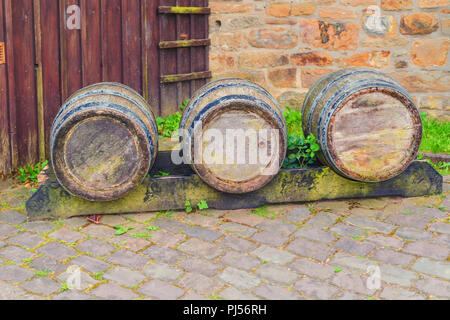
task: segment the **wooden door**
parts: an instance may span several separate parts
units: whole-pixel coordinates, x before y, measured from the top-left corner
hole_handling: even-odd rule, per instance
[[[49,158],[49,137],[53,119],[66,99],[77,90],[90,84],[105,81],[124,83],[142,94],[151,104],[156,114],[165,115],[172,113],[202,85],[211,77],[208,62],[208,15],[210,11],[206,0],[2,0],[0,7],[0,42],[5,44],[5,63],[0,65],[0,173],[7,174],[20,167]],[[68,19],[74,19],[77,13],[73,8],[79,8],[80,28],[68,28]]]

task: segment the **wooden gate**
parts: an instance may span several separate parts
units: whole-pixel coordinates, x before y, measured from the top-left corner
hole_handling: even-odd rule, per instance
[[[211,77],[208,64],[208,13],[208,0],[3,0],[0,4],[0,49],[4,45],[4,61],[0,61],[0,173],[8,174],[18,168],[47,158],[49,134],[52,122],[62,103],[74,92],[83,86],[102,81],[120,82],[130,86],[142,94],[150,103],[157,114],[166,115],[177,111],[179,105],[190,96]]]

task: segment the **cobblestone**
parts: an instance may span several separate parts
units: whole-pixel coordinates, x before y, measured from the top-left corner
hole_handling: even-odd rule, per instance
[[[144,275],[140,273],[127,268],[120,267],[116,267],[107,271],[103,276],[104,279],[112,281],[124,286],[131,288],[136,286],[146,279]]]
[[[288,270],[278,265],[268,263],[270,264],[265,264],[258,268],[255,272],[255,274],[264,279],[280,284],[285,285],[289,285],[293,283],[299,276],[295,273]]]
[[[286,249],[297,254],[301,256],[308,257],[321,261],[325,261],[334,251],[333,249],[321,243],[311,241],[298,238],[291,243]]]
[[[264,285],[257,288],[253,291],[253,293],[265,299],[270,300],[299,300],[303,299],[300,296],[293,293],[283,288],[277,286],[269,285]]]
[[[345,251],[356,255],[360,255],[364,256],[368,254],[369,252],[373,250],[374,246],[370,244],[364,243],[363,243],[346,238],[340,238],[334,245],[335,248],[339,250]]]
[[[134,299],[138,297],[139,296],[130,290],[126,289],[114,284],[104,284],[100,286],[91,291],[91,294],[101,299],[110,300],[129,300]]]
[[[305,224],[305,225],[316,228],[326,228],[332,226],[339,218],[339,216],[334,214],[328,213],[318,213],[309,219]]]
[[[429,277],[424,277],[424,279],[419,280],[416,284],[416,288],[421,291],[431,295],[446,298],[450,298],[450,283],[446,281],[436,279]]]
[[[332,242],[336,239],[334,235],[328,232],[325,232],[319,229],[318,229],[306,227],[300,229],[293,235],[296,237],[300,237],[304,238],[321,242],[328,243]]]
[[[179,250],[192,255],[196,255],[202,257],[206,259],[212,259],[216,258],[224,253],[224,249],[215,244],[214,244],[197,239],[190,239],[178,247]]]
[[[14,210],[6,210],[8,211],[0,212],[0,221],[3,222],[15,225],[18,225],[26,221],[26,215]]]
[[[289,239],[289,238],[277,232],[267,231],[263,231],[265,232],[256,233],[252,238],[252,240],[268,245],[275,247],[280,247],[290,240]]]
[[[150,297],[162,300],[174,300],[184,295],[184,291],[179,288],[160,280],[152,280],[139,287],[138,291]]]
[[[407,266],[414,260],[414,256],[409,255],[403,253],[381,248],[382,249],[376,249],[374,253],[371,255],[371,259],[372,259],[395,265],[406,267]]]
[[[419,258],[410,269],[426,274],[442,278],[450,281],[450,263],[442,261],[435,261],[428,258]]]
[[[232,236],[227,236],[223,239],[218,241],[217,243],[223,246],[237,251],[244,252],[248,252],[256,249],[258,247],[255,243],[239,238]]]
[[[317,278],[323,280],[331,278],[334,274],[334,269],[330,266],[318,263],[308,260],[304,259],[300,259],[292,263],[289,267],[290,269],[295,271],[302,275],[307,275],[313,278]]]
[[[146,276],[152,278],[170,282],[173,282],[179,278],[183,273],[184,272],[180,270],[170,266],[170,265],[163,263],[158,262],[154,262],[154,263],[145,267],[142,271]]]
[[[446,260],[450,252],[448,248],[436,245],[421,241],[409,243],[401,251],[412,254],[431,258],[437,260]]]
[[[237,252],[231,251],[230,250],[221,260],[221,262],[226,265],[248,271],[252,270],[252,269],[261,264],[261,262],[257,259],[245,254]]]
[[[24,214],[14,210],[0,212],[0,299],[46,300],[133,299],[199,300],[216,299],[242,300],[275,299],[325,299],[348,300],[381,299],[393,300],[450,299],[450,269],[449,254],[450,240],[448,214],[435,208],[448,203],[448,195],[443,203],[440,195],[408,199],[399,197],[311,203],[314,209],[310,211],[304,204],[292,204],[269,206],[269,211],[278,213],[274,219],[256,215],[250,210],[219,211],[210,210],[189,214],[180,211],[151,221],[158,214],[109,215],[102,217],[100,225],[89,223],[83,216],[59,221],[26,222]],[[81,267],[79,289],[61,291],[63,283],[72,283],[74,270],[68,267]],[[146,225],[158,225],[161,230],[151,232],[152,237],[147,239],[134,237],[133,232],[147,232]],[[369,289],[368,283],[377,267],[380,271],[381,289]],[[114,225],[123,224],[135,228],[124,235],[116,236]]]
[[[222,265],[211,261],[195,257],[189,257],[185,259],[178,266],[188,271],[202,274],[210,277],[216,275],[220,269],[224,268],[223,267]]]
[[[388,287],[384,288],[380,295],[380,298],[391,300],[423,300],[426,298],[425,296],[412,291],[396,287]]]
[[[317,280],[305,278],[296,282],[293,289],[304,294],[306,297],[314,299],[324,300],[328,300],[332,298],[338,294],[340,290],[335,287],[329,285]]]
[[[192,273],[188,273],[177,282],[181,287],[188,289],[193,289],[198,293],[208,295],[212,295],[224,287],[224,283],[200,274]]]
[[[8,243],[17,245],[22,247],[26,247],[30,249],[34,248],[44,242],[43,238],[30,232],[23,232],[7,240]]]
[[[114,253],[107,257],[105,259],[111,263],[127,267],[134,269],[140,269],[144,266],[149,262],[148,258],[147,258],[125,250],[121,250]]]
[[[225,282],[230,284],[235,287],[242,290],[249,290],[255,287],[261,283],[260,279],[244,271],[236,269],[237,268],[228,267],[219,274],[219,278]]]
[[[433,236],[434,235],[429,232],[409,227],[402,227],[397,230],[395,234],[400,237],[407,240],[427,240],[432,238]]]
[[[250,253],[258,257],[262,260],[264,261],[271,262],[279,264],[285,264],[291,262],[295,257],[296,256],[288,252],[278,249],[272,248],[264,245],[262,246]]]

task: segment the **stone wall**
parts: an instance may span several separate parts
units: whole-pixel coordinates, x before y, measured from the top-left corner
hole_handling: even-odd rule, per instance
[[[372,67],[391,75],[402,83],[412,95],[421,109],[440,119],[450,120],[450,71],[448,59],[448,51],[450,43],[450,15],[449,0],[300,0],[286,1],[248,0],[211,0],[210,35],[212,41],[210,64],[215,78],[234,76],[250,79],[264,86],[278,99],[282,106],[300,108],[306,93],[313,83],[323,75],[340,68],[352,66]]]

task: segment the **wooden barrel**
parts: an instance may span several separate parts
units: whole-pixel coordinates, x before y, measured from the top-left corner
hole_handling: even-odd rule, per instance
[[[354,180],[366,182],[378,182],[388,180],[402,173],[417,156],[422,136],[422,124],[419,112],[412,99],[402,86],[388,75],[372,70],[357,68],[348,68],[331,73],[320,79],[311,89],[305,99],[302,114],[302,123],[305,134],[314,134],[318,139],[321,149],[319,157],[322,163],[329,166],[340,175]]]
[[[83,88],[71,96],[63,106],[53,122],[51,133],[51,160],[57,178],[60,184],[71,194],[90,201],[108,201],[118,199],[139,185],[144,179],[156,158],[158,147],[158,132],[155,118],[149,105],[139,94],[127,86],[116,83],[100,83]]]
[[[202,180],[217,190],[229,193],[246,193],[259,189],[271,181],[281,168],[286,152],[287,139],[286,124],[281,110],[277,103],[269,93],[259,85],[245,80],[228,78],[211,82],[200,89],[193,96],[182,117],[180,128],[184,133],[181,139],[184,161],[189,164]]]

